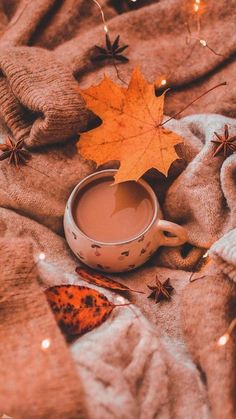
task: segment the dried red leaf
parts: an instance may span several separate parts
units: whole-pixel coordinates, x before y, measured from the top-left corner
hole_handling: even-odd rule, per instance
[[[91,284],[111,290],[125,292],[133,292],[140,293],[144,294],[144,292],[136,290],[134,290],[125,285],[111,279],[105,276],[90,269],[82,267],[81,268],[80,266],[76,268],[76,271],[82,279],[86,281]]]
[[[87,287],[71,285],[62,285],[60,286],[55,286],[48,288],[45,292],[46,296],[60,328],[69,340],[74,336],[79,336],[93,329],[98,326],[106,320],[116,306],[116,305],[109,301],[104,295],[93,289]]]

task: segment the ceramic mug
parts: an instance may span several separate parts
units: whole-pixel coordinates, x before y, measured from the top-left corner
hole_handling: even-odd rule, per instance
[[[153,204],[154,212],[153,217],[150,223],[141,234],[130,239],[118,242],[109,243],[97,241],[89,237],[79,229],[75,222],[72,209],[76,198],[79,191],[91,182],[95,180],[115,175],[116,170],[112,169],[108,169],[91,174],[81,181],[73,190],[68,200],[65,211],[64,220],[64,229],[67,242],[71,249],[81,262],[97,270],[107,272],[123,272],[132,270],[145,263],[160,246],[177,246],[187,242],[187,234],[185,229],[181,226],[172,222],[163,220],[161,210],[156,196],[150,185],[142,179],[138,181],[148,192]],[[173,234],[167,237],[164,232]]]

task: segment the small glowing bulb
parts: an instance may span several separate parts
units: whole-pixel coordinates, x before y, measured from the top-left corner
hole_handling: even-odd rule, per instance
[[[224,346],[228,341],[230,337],[231,336],[227,333],[225,333],[225,334],[221,336],[218,340],[218,345],[220,346]]]
[[[104,26],[104,30],[107,34],[108,32],[108,28],[106,24]]]
[[[205,47],[207,46],[207,44],[206,40],[202,39],[199,41],[202,46]]]
[[[197,4],[200,4],[200,0],[195,0],[196,5]]]
[[[42,340],[41,344],[41,348],[44,350],[48,349],[50,347],[51,343],[50,339],[47,338],[47,339]]]
[[[160,86],[165,86],[167,84],[167,80],[166,79],[162,79],[160,83],[162,85]]]
[[[195,3],[193,7],[194,7],[194,11],[197,13],[199,10],[199,5]]]
[[[46,257],[45,253],[41,252],[40,254],[39,252],[38,259],[42,261],[45,260]]]

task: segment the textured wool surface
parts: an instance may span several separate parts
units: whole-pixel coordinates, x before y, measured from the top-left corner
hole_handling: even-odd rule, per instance
[[[18,418],[44,418],[48,417],[61,418],[88,418],[88,413],[82,403],[83,397],[82,387],[64,340],[56,326],[54,318],[47,303],[46,299],[37,283],[37,272],[33,255],[33,249],[29,241],[15,238],[7,241],[0,240],[1,251],[1,263],[4,268],[1,273],[0,290],[0,337],[1,341],[0,354],[0,382],[1,386],[0,399],[0,411],[2,416],[6,415]],[[48,350],[41,347],[41,342],[48,338],[51,345]]]
[[[235,397],[236,375],[236,345],[233,339],[229,341],[227,347],[221,347],[217,346],[217,342],[219,334],[223,334],[231,320],[236,316],[236,289],[233,282],[223,275],[217,275],[214,270],[214,275],[208,275],[203,280],[199,280],[200,286],[196,281],[186,287],[182,296],[182,302],[181,307],[184,332],[195,360],[201,369],[207,381],[209,390],[208,395],[212,408],[212,416],[217,419],[226,418],[231,419],[235,418],[235,406],[236,402]],[[198,306],[197,316],[190,315],[193,305],[197,300]],[[222,305],[224,308],[224,314],[222,317]],[[218,329],[214,328],[217,322]],[[201,298],[204,292],[205,298]]]
[[[105,73],[118,82],[115,68],[109,63],[95,64],[90,61],[94,44],[104,45],[104,32],[96,5],[88,0],[52,0],[16,1],[0,0],[0,114],[3,124],[3,134],[9,129],[16,139],[23,138],[33,155],[29,165],[18,170],[8,165],[7,161],[1,162],[0,193],[1,278],[0,282],[1,318],[1,375],[0,413],[28,419],[35,418],[35,406],[39,406],[37,415],[41,418],[73,417],[74,412],[86,402],[87,412],[93,419],[135,418],[182,419],[230,419],[236,416],[235,398],[236,386],[235,344],[231,341],[222,349],[216,345],[218,337],[223,334],[235,314],[236,216],[236,155],[213,157],[214,146],[211,142],[216,131],[222,134],[226,123],[234,136],[236,131],[235,92],[235,5],[233,0],[208,1],[202,20],[202,35],[217,54],[196,42],[195,22],[186,4],[180,0],[142,1],[132,4],[122,1],[102,1],[112,38],[120,33],[122,42],[130,44],[127,53],[130,63],[118,66],[121,77],[128,82],[133,67],[138,64],[147,79],[153,81],[164,75],[173,89],[167,94],[166,115],[173,114],[210,87],[226,80],[229,86],[214,91],[187,110],[181,119],[172,121],[167,125],[183,137],[184,143],[177,149],[182,159],[172,165],[168,179],[152,171],[148,177],[160,200],[165,217],[186,227],[189,237],[189,246],[161,250],[148,264],[135,271],[116,278],[132,287],[148,292],[147,284],[154,284],[156,275],[163,281],[169,277],[175,289],[171,302],[156,304],[145,295],[132,295],[133,306],[115,309],[111,316],[102,326],[78,339],[70,348],[71,360],[66,347],[35,281],[36,277],[42,289],[48,286],[62,283],[85,284],[74,272],[77,263],[63,237],[62,219],[66,201],[75,184],[96,169],[92,163],[83,161],[76,151],[75,136],[96,123],[95,116],[87,109],[77,90],[78,84],[85,87],[100,81]],[[207,248],[214,262],[207,266],[204,278],[189,284],[190,271]],[[46,334],[52,334],[56,349],[45,358],[36,342]],[[37,263],[37,271],[22,279],[22,274],[42,250],[47,258]],[[191,45],[186,43],[186,21],[192,28]],[[115,302],[122,302],[119,297],[108,291],[103,292]],[[8,316],[12,315],[17,304],[19,313],[8,326]],[[15,392],[14,398],[8,397],[10,386]],[[11,347],[19,347],[16,357]],[[11,289],[16,297],[9,300]],[[27,303],[19,308],[21,299]],[[29,370],[36,373],[29,377]]]
[[[89,416],[100,419],[117,417],[128,418],[152,418],[156,416],[164,419],[174,417],[181,419],[187,417],[197,417],[210,418],[206,389],[198,370],[187,350],[181,331],[180,320],[180,298],[184,289],[188,282],[189,274],[181,270],[177,271],[149,266],[141,269],[119,280],[146,292],[147,284],[154,283],[156,274],[162,281],[169,275],[175,290],[171,303],[158,306],[145,295],[132,295],[131,300],[134,306],[115,309],[110,318],[100,327],[78,339],[70,348],[74,361],[74,369],[78,369],[85,393],[85,398]],[[52,285],[57,285],[65,283],[86,285],[74,272],[76,261],[69,251],[64,239],[44,226],[11,210],[0,208],[0,233],[5,239],[2,243],[2,248],[9,249],[8,240],[15,241],[16,251],[21,254],[23,246],[27,263],[31,265],[32,261],[25,245],[27,239],[33,242],[35,261],[40,251],[45,251],[46,259],[37,263],[38,280],[42,289]],[[124,299],[106,290],[102,290],[104,294],[115,303],[123,304]],[[27,417],[34,418],[33,402],[27,399],[28,409]],[[11,374],[18,383],[19,377],[17,369],[13,368]],[[27,390],[31,383],[26,377],[23,385]],[[42,378],[38,376],[39,388],[42,384],[44,375],[42,369]],[[48,377],[55,381],[48,367]],[[21,407],[21,400],[16,398],[16,402]],[[16,336],[18,323],[16,318],[15,332]],[[16,356],[10,351],[8,357]],[[24,314],[27,319],[28,308]],[[4,320],[3,330],[7,327]],[[52,409],[52,418],[56,417]],[[57,351],[62,349],[57,345]]]
[[[236,155],[234,154],[225,159],[222,154],[213,157],[213,152],[215,148],[211,141],[215,138],[214,131],[223,135],[224,125],[228,125],[230,133],[234,134],[236,130],[236,120],[218,115],[199,115],[186,117],[182,119],[188,126],[191,131],[203,141],[203,146],[201,150],[172,184],[169,188],[166,195],[164,205],[164,212],[166,217],[185,226],[188,232],[189,242],[198,248],[204,248],[203,253],[212,246],[214,242],[236,226]],[[190,249],[187,257],[183,258],[182,249],[165,249],[165,254],[160,255],[163,263],[172,267],[184,267],[193,266],[194,258],[197,257],[195,248]]]
[[[236,229],[230,230],[230,232],[226,234],[216,242],[213,245],[210,250],[210,255],[218,265],[220,270],[226,275],[230,277],[236,283]]]
[[[58,2],[54,0],[14,1],[9,2],[1,0],[2,9],[6,11],[2,18],[2,30],[0,42],[1,96],[0,111],[4,119],[17,138],[25,138],[28,144],[34,144],[64,140],[84,129],[90,117],[79,94],[74,91],[73,75],[79,80],[81,87],[97,83],[103,76],[105,72],[117,81],[115,68],[107,63],[105,67],[94,63],[90,60],[95,44],[104,45],[104,35],[97,7],[92,1],[82,0]],[[236,44],[234,26],[236,13],[233,0],[209,1],[202,17],[202,38],[209,40],[209,45],[217,54],[211,52],[197,41],[196,22],[192,12],[182,0],[163,0],[127,13],[118,14],[110,2],[103,1],[104,9],[108,19],[111,36],[115,36],[120,33],[123,42],[129,44],[128,56],[131,62],[120,66],[120,75],[128,81],[133,67],[138,64],[145,76],[152,82],[166,74],[169,87],[178,87],[168,96],[166,112],[170,113],[188,103],[194,97],[215,84],[226,80],[231,84],[229,89],[221,88],[194,105],[187,113],[198,112],[207,108],[208,112],[224,113],[229,116],[234,116],[235,88],[232,77],[235,72],[235,63],[233,59]],[[187,32],[186,23],[190,26],[192,33],[190,44],[186,43]]]

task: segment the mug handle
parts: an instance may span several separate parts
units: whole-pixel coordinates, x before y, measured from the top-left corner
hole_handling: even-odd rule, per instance
[[[171,233],[175,235],[175,237],[168,237],[163,234],[163,240],[161,244],[161,245],[166,246],[173,247],[181,245],[185,243],[188,239],[188,237],[187,232],[185,228],[179,225],[169,221],[163,220],[159,220],[158,222],[158,226],[161,231]]]

